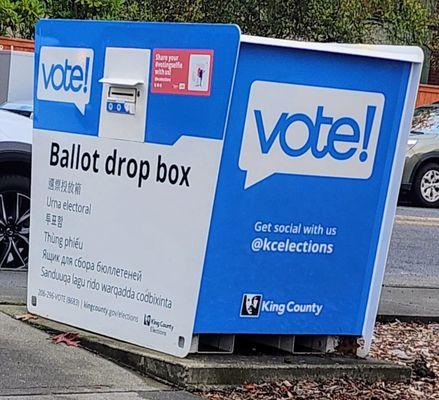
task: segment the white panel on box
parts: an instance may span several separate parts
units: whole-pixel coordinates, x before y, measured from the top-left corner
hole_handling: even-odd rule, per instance
[[[122,141],[107,139],[49,131],[34,130],[33,143],[33,168],[39,172],[33,175],[32,189],[31,230],[28,282],[28,311],[51,319],[181,357],[187,355],[191,344],[193,324],[197,302],[222,147],[222,141],[203,138],[183,137],[172,146]]]
[[[121,48],[107,48],[105,56],[104,76],[100,81],[103,85],[100,115],[99,136],[109,138],[144,142],[145,128],[151,51],[147,49]]]

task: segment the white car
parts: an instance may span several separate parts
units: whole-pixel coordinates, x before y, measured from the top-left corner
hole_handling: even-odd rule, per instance
[[[32,137],[32,119],[30,118],[31,110],[33,75],[33,54],[7,51],[0,51],[0,270],[7,269],[27,269],[28,257],[30,206],[31,149]]]

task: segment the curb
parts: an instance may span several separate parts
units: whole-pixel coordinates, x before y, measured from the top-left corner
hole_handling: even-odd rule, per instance
[[[79,340],[82,347],[124,366],[128,367],[139,373],[181,388],[202,390],[240,385],[247,383],[259,383],[273,381],[308,379],[318,380],[336,378],[346,378],[359,379],[371,382],[382,380],[391,381],[410,381],[411,367],[372,359],[361,359],[343,356],[302,355],[276,356],[209,355],[193,354],[183,359],[178,358],[81,330],[39,317],[38,319],[26,321],[32,326],[50,333],[58,333],[70,331],[79,332]],[[0,311],[12,317],[26,312],[26,308],[22,306],[0,306]]]
[[[395,319],[410,321],[430,321],[435,322],[439,320],[439,288],[435,287],[420,287],[393,285],[383,285],[381,295],[378,312],[378,319],[384,320]]]

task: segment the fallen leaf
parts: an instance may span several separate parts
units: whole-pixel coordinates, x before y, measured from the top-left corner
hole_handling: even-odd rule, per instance
[[[256,389],[257,385],[255,384],[246,384],[248,385],[244,385],[244,387],[247,391],[251,391],[255,389]]]
[[[78,333],[68,332],[66,332],[52,337],[52,343],[57,344],[61,343],[65,343],[67,346],[78,347],[79,343],[77,341],[78,337]]]
[[[15,315],[15,317],[17,320],[26,321],[30,320],[34,320],[38,319],[38,316],[28,313],[23,314]]]
[[[389,323],[377,322],[375,332],[375,340],[370,353],[371,357],[409,365],[413,370],[412,379],[408,382],[379,381],[372,383],[365,380],[344,378],[326,379],[322,377],[318,380],[314,381],[310,379],[282,381],[259,384],[248,383],[245,387],[236,387],[231,389],[217,390],[201,394],[206,400],[439,400],[439,350],[438,341],[439,323],[397,322]],[[294,361],[294,356],[285,357],[286,364]]]
[[[423,397],[423,392],[420,391],[414,388],[410,387],[409,390],[412,393],[416,395],[421,397],[422,395]]]
[[[395,350],[391,350],[388,352],[398,357],[399,359],[404,360],[414,360],[414,358],[413,356],[409,356],[405,351],[398,349],[393,349]]]

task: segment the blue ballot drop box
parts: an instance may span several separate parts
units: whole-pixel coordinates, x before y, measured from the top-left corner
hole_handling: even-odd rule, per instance
[[[422,50],[412,47],[319,44],[244,36],[232,25],[175,24],[48,20],[39,22],[36,32],[35,99],[28,307],[31,312],[68,324],[181,357],[193,350],[193,335],[296,335],[351,336],[362,338],[358,354],[366,355],[370,345],[395,211],[407,139],[422,63]]]

